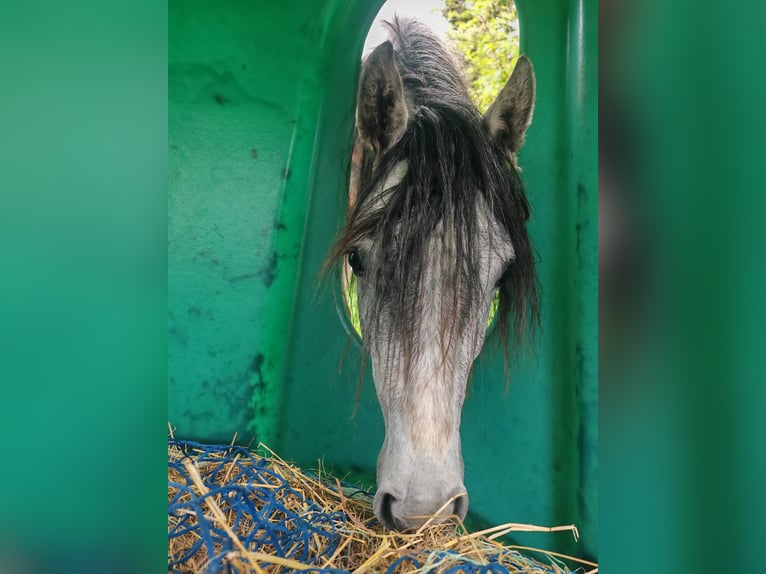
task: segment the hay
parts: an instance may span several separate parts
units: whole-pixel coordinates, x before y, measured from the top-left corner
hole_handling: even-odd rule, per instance
[[[171,434],[168,445],[168,572],[220,573],[281,572],[304,570],[319,573],[342,572],[451,572],[557,574],[571,571],[562,558],[579,565],[577,572],[597,573],[597,564],[545,552],[546,564],[521,555],[518,547],[505,547],[494,539],[515,530],[570,531],[577,537],[575,526],[547,528],[516,524],[508,524],[471,534],[454,522],[435,524],[429,521],[415,533],[391,533],[376,521],[372,509],[372,495],[357,487],[344,484],[320,471],[315,474],[301,471],[262,446],[258,452],[232,445],[207,445],[174,439]]]

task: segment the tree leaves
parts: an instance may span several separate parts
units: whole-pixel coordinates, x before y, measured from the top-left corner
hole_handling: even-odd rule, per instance
[[[466,59],[467,66],[466,73],[469,84],[469,90],[479,110],[483,113],[492,103],[509,77],[515,65],[519,50],[519,32],[517,11],[512,0],[445,0],[444,16],[451,25],[450,35],[455,43]]]

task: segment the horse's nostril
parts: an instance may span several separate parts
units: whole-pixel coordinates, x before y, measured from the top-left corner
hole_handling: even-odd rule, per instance
[[[395,523],[392,511],[392,505],[396,500],[390,493],[384,493],[381,500],[378,517],[384,524],[387,528],[395,530],[397,525]]]

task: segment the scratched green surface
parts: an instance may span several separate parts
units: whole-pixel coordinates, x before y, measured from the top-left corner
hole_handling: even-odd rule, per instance
[[[342,218],[358,61],[366,30],[380,4],[344,0],[269,2],[174,0],[169,4],[169,134],[168,321],[169,419],[182,437],[228,442],[237,431],[241,443],[255,436],[302,465],[326,464],[372,476],[383,435],[382,419],[367,372],[357,409],[354,398],[359,375],[359,355],[340,324],[330,291],[317,289],[317,272]],[[487,353],[479,359],[463,415],[462,436],[471,511],[480,521],[579,525],[583,540],[576,546],[566,534],[518,536],[519,543],[597,557],[597,30],[596,1],[529,0],[519,3],[522,48],[535,64],[538,95],[534,118],[520,160],[534,212],[530,227],[537,248],[543,293],[543,331],[535,344],[535,355],[514,368],[510,389],[505,388],[500,355]]]

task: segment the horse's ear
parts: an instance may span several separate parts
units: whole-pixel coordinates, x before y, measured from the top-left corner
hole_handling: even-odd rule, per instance
[[[510,78],[484,116],[485,125],[494,139],[511,154],[515,154],[522,147],[525,133],[532,120],[536,87],[534,71],[530,61],[523,53],[518,59],[516,65]]]
[[[357,125],[361,139],[375,150],[376,155],[380,155],[397,142],[406,129],[408,114],[404,94],[402,81],[393,58],[393,45],[387,41],[379,46],[369,55],[362,68],[357,104]]]

